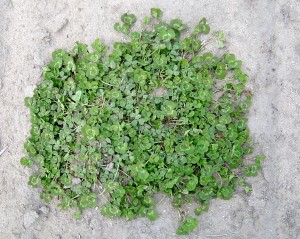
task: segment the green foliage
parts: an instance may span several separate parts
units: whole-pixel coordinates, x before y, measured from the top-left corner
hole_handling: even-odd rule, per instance
[[[205,44],[198,38],[199,34],[209,34],[210,28],[205,18],[198,23],[190,35],[183,38],[180,34],[188,27],[179,19],[174,19],[169,23],[161,20],[163,14],[160,9],[152,8],[151,16],[144,18],[144,24],[148,26],[139,32],[131,30],[137,19],[133,14],[125,13],[121,18],[121,23],[115,23],[114,28],[118,31],[124,33],[131,39],[127,42],[115,42],[111,53],[107,54],[108,47],[102,44],[99,39],[92,43],[92,51],[86,45],[77,42],[73,50],[68,51],[60,49],[53,52],[51,61],[44,69],[43,75],[44,79],[34,92],[34,97],[25,99],[25,104],[30,109],[31,125],[30,136],[24,145],[27,156],[20,160],[21,164],[28,167],[33,166],[38,169],[29,179],[29,185],[41,188],[41,198],[47,202],[57,197],[59,201],[58,207],[64,210],[75,208],[74,218],[80,218],[83,209],[97,207],[100,196],[105,196],[107,203],[101,206],[100,213],[110,218],[124,217],[128,220],[141,216],[154,221],[157,217],[153,195],[160,191],[172,197],[174,207],[180,208],[186,202],[196,201],[199,205],[195,211],[196,216],[207,210],[209,201],[214,198],[230,199],[234,193],[237,183],[245,187],[245,192],[251,192],[251,187],[244,182],[244,176],[256,176],[261,166],[262,156],[256,157],[253,163],[246,165],[243,158],[252,151],[246,115],[251,104],[251,93],[244,88],[248,78],[241,68],[241,61],[236,59],[235,55],[228,53],[218,56],[205,50]],[[190,233],[198,224],[197,219],[187,216],[176,232],[181,235]],[[222,32],[216,32],[218,48],[224,47],[225,38]]]
[[[218,48],[224,48],[224,44],[226,41],[226,39],[223,32],[219,31],[218,31],[213,34],[217,37],[216,46]]]
[[[176,233],[179,235],[186,235],[190,234],[190,232],[198,226],[198,223],[197,219],[194,218],[190,216],[188,216],[181,224],[177,230]]]
[[[162,18],[163,12],[162,13],[161,9],[155,8],[151,8],[151,16],[155,18],[160,19]]]
[[[32,160],[29,159],[25,157],[22,157],[20,161],[20,164],[24,166],[31,167],[33,164]]]
[[[205,204],[200,205],[195,209],[195,213],[198,217],[199,216],[201,215],[203,211],[208,211],[209,207],[207,203]]]

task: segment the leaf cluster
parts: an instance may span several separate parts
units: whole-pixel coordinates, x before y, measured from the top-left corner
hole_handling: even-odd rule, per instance
[[[175,207],[180,207],[191,199],[200,204],[194,214],[199,215],[208,209],[209,201],[214,198],[230,199],[235,191],[237,183],[244,182],[243,176],[256,176],[264,157],[257,157],[252,165],[245,166],[243,158],[253,151],[246,118],[251,101],[251,92],[244,90],[248,77],[241,68],[242,61],[236,59],[234,54],[225,53],[219,56],[205,50],[205,46],[198,36],[209,34],[210,28],[205,18],[198,23],[190,35],[183,38],[181,33],[188,27],[179,19],[173,19],[169,23],[162,21],[162,10],[152,8],[151,16],[144,18],[144,28],[140,31],[132,31],[137,18],[132,14],[122,14],[121,21],[113,26],[116,30],[127,35],[130,40],[126,42],[115,42],[111,53],[107,54],[108,47],[102,44],[98,38],[90,47],[78,42],[71,51],[60,49],[52,53],[52,59],[43,71],[43,82],[35,89],[33,98],[25,98],[25,104],[30,110],[31,126],[30,135],[24,146],[27,156],[21,159],[21,164],[30,167],[34,166],[38,169],[29,179],[29,185],[41,188],[41,198],[48,202],[55,198],[59,199],[59,207],[63,210],[74,208],[78,211],[74,215],[77,219],[84,209],[96,207],[100,196],[105,196],[107,203],[101,206],[100,212],[110,218],[124,217],[128,220],[140,216],[155,220],[157,216],[153,195],[159,191],[171,196]],[[198,220],[188,216],[177,230],[177,234],[189,234],[198,224]],[[226,41],[220,31],[217,35],[222,44]]]

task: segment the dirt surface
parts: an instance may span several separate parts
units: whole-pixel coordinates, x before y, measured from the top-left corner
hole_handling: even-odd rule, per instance
[[[113,238],[130,239],[151,238],[178,238],[175,234],[179,218],[178,212],[170,206],[170,200],[166,197],[158,206],[160,217],[154,223],[142,218],[127,222],[122,219],[110,220],[103,217],[95,210],[88,210],[80,221],[72,219],[70,212],[62,212],[55,208],[55,202],[48,206],[40,199],[37,191],[27,187],[27,179],[32,170],[22,168],[19,164],[19,159],[23,156],[22,147],[30,129],[29,114],[23,103],[24,97],[31,96],[35,87],[41,80],[42,67],[49,61],[51,52],[57,48],[70,49],[77,40],[88,43],[98,37],[108,44],[115,40],[122,40],[122,37],[113,31],[113,23],[117,21],[122,13],[129,11],[135,13],[141,19],[153,7],[161,7],[165,13],[164,18],[178,17],[184,19],[189,25],[193,25],[205,15],[214,30],[223,30],[229,42],[229,49],[244,61],[246,71],[251,79],[248,86],[255,94],[249,118],[249,125],[257,151],[266,155],[268,159],[263,163],[263,172],[257,177],[249,180],[254,189],[250,196],[239,194],[229,201],[213,200],[210,210],[199,218],[199,228],[192,233],[189,238],[249,239],[253,238],[274,239],[300,239],[300,96],[300,1],[280,0],[247,0],[243,1],[235,0],[177,0],[152,1],[142,0],[118,1],[72,0],[0,0],[0,150],[6,146],[9,148],[0,156],[0,239],[21,238],[32,239]]]

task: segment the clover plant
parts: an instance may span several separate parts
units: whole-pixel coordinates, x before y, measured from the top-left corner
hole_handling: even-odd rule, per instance
[[[215,32],[208,36],[210,28],[205,18],[201,19],[189,35],[181,36],[188,26],[179,19],[174,19],[169,22],[162,21],[163,12],[159,9],[153,8],[150,16],[145,17],[143,27],[139,32],[132,29],[137,20],[135,15],[126,13],[121,18],[121,22],[114,25],[115,30],[128,35],[128,42],[115,42],[111,53],[107,53],[108,47],[102,44],[99,39],[92,43],[90,49],[87,45],[77,42],[72,51],[60,49],[53,52],[51,61],[43,70],[43,80],[34,91],[33,97],[25,99],[25,104],[30,110],[31,126],[30,135],[24,146],[27,156],[22,158],[20,163],[25,166],[32,167],[36,170],[29,179],[29,186],[40,188],[40,197],[49,203],[54,197],[59,200],[58,207],[64,210],[76,208],[74,217],[79,218],[83,210],[99,206],[100,213],[110,218],[123,217],[129,220],[139,216],[154,220],[158,217],[155,207],[154,194],[160,191],[172,198],[174,207],[182,209],[184,203],[195,201],[198,205],[195,211],[196,216],[208,210],[210,200],[216,198],[228,200],[233,196],[238,185],[242,185],[248,193],[252,189],[245,181],[245,176],[256,176],[264,156],[257,156],[252,163],[244,162],[245,156],[253,152],[246,117],[250,106],[252,93],[244,88],[248,78],[241,67],[242,63],[234,54],[227,52],[215,54],[205,49],[208,40],[204,41],[199,38],[214,39],[218,49],[224,47],[225,40],[223,32]],[[186,216],[177,230],[177,234],[188,234],[198,225],[198,221],[191,216]],[[103,206],[98,203],[100,196],[107,200]]]

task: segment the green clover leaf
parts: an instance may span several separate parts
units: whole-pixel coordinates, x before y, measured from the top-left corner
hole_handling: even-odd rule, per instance
[[[158,34],[159,37],[162,41],[167,42],[168,42],[175,38],[175,32],[171,29],[167,29],[169,30],[160,30]]]
[[[119,142],[116,147],[115,150],[117,153],[122,154],[126,153],[128,147],[128,143],[126,142]]]
[[[134,14],[130,14],[126,13],[122,15],[121,18],[122,22],[131,26],[132,25],[136,22],[137,19],[135,15]]]
[[[189,191],[194,191],[196,189],[198,182],[198,177],[194,175],[192,175],[186,185],[186,189]]]
[[[22,157],[20,161],[21,165],[28,167],[31,167],[33,164],[32,160],[29,159],[25,157]]]
[[[198,222],[195,218],[188,216],[181,224],[177,230],[176,233],[179,235],[187,235],[198,226]]]
[[[187,27],[185,24],[184,25],[180,19],[173,19],[172,21],[171,19],[170,25],[175,29],[179,31],[182,31],[186,29]]]
[[[163,12],[162,13],[161,9],[157,8],[151,8],[151,14],[154,18],[161,19],[162,18]]]
[[[88,63],[86,66],[86,77],[90,79],[94,79],[97,75],[98,77],[99,71],[99,69],[96,63]]]
[[[93,127],[88,125],[84,125],[82,129],[82,133],[85,139],[88,139],[86,140],[91,141],[95,139],[99,134],[99,129],[97,127]]]
[[[40,177],[39,177],[36,175],[31,175],[29,178],[28,184],[33,187],[36,187],[40,185],[41,181]]]

